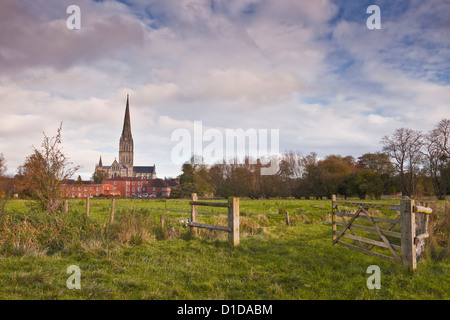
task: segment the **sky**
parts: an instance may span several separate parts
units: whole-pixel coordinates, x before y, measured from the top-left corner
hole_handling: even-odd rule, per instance
[[[306,155],[315,151],[320,158],[332,154],[356,157],[381,150],[380,138],[404,127],[425,132],[432,129],[441,119],[450,117],[450,0],[409,1],[321,0],[142,0],[104,1],[77,0],[0,0],[0,152],[5,158],[9,174],[14,175],[34,147],[39,147],[45,135],[54,136],[61,122],[63,149],[73,164],[82,166],[78,173],[86,180],[90,178],[101,155],[104,165],[109,165],[117,158],[127,96],[130,100],[131,124],[134,142],[135,165],[155,165],[158,178],[175,177],[181,173],[181,165],[174,160],[172,152],[178,143],[171,138],[178,128],[194,133],[194,122],[200,121],[204,130],[279,130],[278,147],[280,152],[294,151]],[[368,29],[367,20],[373,15],[366,10],[371,4],[380,7],[380,29]],[[68,29],[67,22],[73,13],[66,10],[71,4],[80,7],[80,29]]]

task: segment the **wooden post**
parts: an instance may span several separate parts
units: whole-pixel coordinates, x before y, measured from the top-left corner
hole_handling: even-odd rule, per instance
[[[419,234],[427,233],[427,222],[429,214],[424,213],[420,213],[417,218],[418,224],[417,234],[415,235],[421,235]],[[421,205],[428,208],[429,207],[429,203],[421,203]]]
[[[416,268],[416,253],[414,241],[415,235],[415,213],[413,209],[414,205],[414,200],[409,199],[407,200],[401,200],[400,206],[401,210],[400,212],[401,230],[401,241],[402,263],[406,266],[413,270]]]
[[[160,217],[160,221],[161,229],[164,229],[164,215],[161,215]]]
[[[113,224],[114,220],[115,200],[116,199],[112,198],[111,206],[110,219],[110,224]]]
[[[449,202],[445,201],[444,208],[444,218],[447,217],[448,211],[448,203]]]
[[[290,225],[289,212],[286,211],[285,215],[286,225],[289,226]]]
[[[337,228],[336,225],[335,221],[335,217],[336,199],[336,195],[332,195],[332,231],[332,242],[333,246],[335,245],[335,241]]]
[[[64,200],[63,211],[64,214],[67,214],[68,212],[68,200]]]
[[[228,205],[229,203],[228,212],[228,226],[231,230],[228,237],[231,242],[232,240],[232,242],[234,246],[238,246],[240,241],[239,234],[239,198],[235,198],[233,197],[228,199]]]
[[[90,196],[89,198],[89,193],[87,193],[86,202],[86,216],[89,216],[89,202]]]
[[[191,222],[197,222],[197,218],[198,212],[197,205],[191,205]],[[192,195],[192,201],[197,201],[198,199],[197,195],[198,194],[194,193]],[[194,235],[197,234],[197,228],[193,227],[192,226],[191,230]]]

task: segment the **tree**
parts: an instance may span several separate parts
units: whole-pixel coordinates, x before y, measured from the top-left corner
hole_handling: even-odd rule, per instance
[[[4,198],[6,195],[6,178],[4,175],[7,169],[6,164],[6,162],[3,156],[3,154],[0,154],[0,198]]]
[[[107,179],[108,177],[107,172],[103,170],[97,170],[93,173],[92,178],[92,179],[95,183],[96,184],[102,184],[103,180]]]
[[[211,166],[209,170],[211,182],[211,184],[214,189],[216,194],[225,197],[232,193],[226,190],[226,185],[225,185],[228,174],[229,168],[227,164],[223,163],[216,163]]]
[[[372,169],[361,169],[357,174],[356,183],[358,187],[358,193],[362,200],[366,196],[377,199],[380,199],[383,192],[383,181],[380,173]]]
[[[202,158],[194,155],[190,158],[190,162],[187,162],[182,165],[182,172],[183,172],[180,176],[180,185],[184,187],[178,188],[184,192],[186,190],[190,190],[201,195],[205,195],[209,194],[214,193],[214,189],[210,182],[210,178],[209,171],[206,165],[202,163]]]
[[[323,194],[319,185],[319,172],[317,155],[314,151],[308,155],[302,158],[302,162],[303,170],[301,181],[299,182],[298,191],[299,196],[303,196],[307,198],[312,196],[317,197],[322,197]]]
[[[171,188],[170,198],[190,198],[192,194],[193,193],[197,193],[197,190],[196,190],[194,185],[192,184],[185,184],[181,185],[181,184]]]
[[[83,185],[83,181],[80,175],[79,174],[76,182],[76,185]]]
[[[338,155],[328,155],[325,159],[318,162],[319,176],[321,189],[324,194],[329,198],[334,194],[338,194],[341,189],[342,191],[342,184],[344,183],[347,176],[355,172],[355,162],[353,158],[349,156],[345,157]],[[347,196],[351,194],[349,194],[343,194]]]
[[[410,197],[414,196],[417,183],[417,177],[419,170],[419,165],[422,160],[422,154],[420,151],[423,144],[423,136],[421,132],[410,129],[401,128],[394,131],[393,137],[384,136],[381,141],[383,145],[383,151],[392,159],[395,166],[400,175],[402,186],[402,193]]]
[[[282,186],[283,196],[294,196],[298,198],[300,195],[298,191],[299,187],[300,180],[304,172],[304,163],[303,158],[300,153],[295,153],[291,151],[286,153],[281,156],[280,165],[280,169],[279,174]]]
[[[6,164],[6,162],[3,156],[3,154],[0,154],[0,218],[2,218],[4,213],[5,213],[5,209],[7,201],[7,177],[5,177],[5,173],[7,169]]]
[[[443,119],[425,136],[424,153],[426,159],[428,174],[431,179],[434,192],[438,199],[443,200],[446,196],[448,187],[450,186],[450,120],[446,119]]]
[[[395,173],[395,169],[388,155],[384,153],[376,152],[378,153],[367,153],[363,155],[358,158],[358,163],[362,168],[367,169],[371,169],[381,174],[385,174],[392,175]]]
[[[198,166],[197,165],[194,175],[193,183],[197,189],[197,193],[201,195],[209,195],[214,193],[214,189],[210,183],[210,176],[209,171],[206,165],[203,164]]]
[[[21,172],[24,178],[24,185],[30,188],[32,194],[46,211],[51,214],[55,213],[60,206],[62,196],[61,187],[64,182],[73,176],[73,174],[81,167],[69,167],[72,163],[68,161],[67,155],[63,153],[61,143],[62,122],[58,129],[55,137],[48,137],[44,132],[44,139],[40,149],[33,147],[33,153],[26,158],[25,162],[21,167]]]
[[[313,196],[317,198],[321,198],[325,196],[329,198],[334,194],[341,194],[345,196],[350,196],[353,192],[353,187],[352,182],[355,179],[350,179],[352,174],[356,172],[356,167],[354,158],[350,156],[343,157],[339,155],[328,155],[324,160],[317,160],[317,155],[314,153],[313,153],[303,158],[303,175],[299,185],[300,190],[298,194],[308,197]]]
[[[364,184],[360,189],[359,196],[363,194],[367,195],[367,191],[370,189],[369,196],[377,198],[384,193],[395,193],[396,189],[394,181],[395,168],[387,154],[378,152],[376,153],[366,153],[358,158],[358,166],[360,171],[358,174],[358,182]],[[372,189],[375,185],[380,189]],[[365,181],[366,178],[372,181]],[[379,179],[381,179],[381,184],[379,184]],[[365,171],[364,172],[360,174],[361,171]],[[368,189],[366,188],[372,186]]]

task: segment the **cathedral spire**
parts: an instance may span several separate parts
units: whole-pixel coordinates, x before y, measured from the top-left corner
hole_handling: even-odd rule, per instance
[[[100,155],[99,165],[98,163],[99,168],[100,167],[103,167],[102,163],[102,159]]]
[[[133,156],[134,158],[133,149],[133,140],[131,130],[130,112],[129,101],[129,96],[127,93],[127,98],[125,114],[122,134],[120,138],[119,147],[119,163],[124,166],[130,171],[129,175],[132,176],[133,172]]]
[[[131,123],[130,119],[129,102],[129,95],[127,94],[126,110],[125,111],[124,121],[122,135],[124,137],[131,138]]]

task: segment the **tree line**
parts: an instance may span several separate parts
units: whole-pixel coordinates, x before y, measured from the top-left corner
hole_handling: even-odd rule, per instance
[[[405,196],[414,197],[435,195],[438,199],[444,199],[450,191],[450,120],[442,119],[433,129],[426,133],[416,130],[405,128],[396,129],[391,136],[385,136],[380,140],[381,150],[374,153],[366,153],[357,158],[351,156],[329,155],[320,160],[315,152],[305,156],[297,152],[287,152],[270,160],[277,161],[279,170],[275,175],[261,175],[262,161],[247,158],[240,162],[232,161],[210,165],[202,163],[201,157],[194,156],[181,167],[182,173],[179,177],[180,185],[172,189],[171,196],[176,197],[188,197],[194,192],[204,196],[215,196],[226,197],[233,196],[255,198],[284,197],[329,198],[333,193],[346,197],[357,196],[362,199],[369,198],[379,199],[383,195],[400,193]]]
[[[391,136],[384,136],[380,141],[382,148],[379,152],[362,154],[358,159],[351,156],[329,155],[321,159],[314,152],[305,156],[297,152],[287,152],[270,160],[278,164],[278,171],[272,175],[261,175],[261,168],[268,165],[260,159],[253,161],[247,157],[243,162],[234,161],[209,165],[202,163],[201,158],[194,156],[182,166],[182,174],[178,177],[180,184],[172,189],[171,197],[188,197],[195,192],[202,196],[265,198],[275,197],[318,198],[329,197],[333,194],[338,194],[346,197],[357,196],[361,198],[379,198],[383,195],[400,193],[406,196],[413,197],[433,195],[443,200],[450,191],[450,120],[444,118],[427,133],[405,128],[396,129]],[[14,178],[5,176],[6,164],[4,156],[0,153],[0,210],[5,200],[14,193],[20,193],[37,199],[44,210],[51,213],[57,211],[61,204],[61,195],[60,188],[63,182],[72,177],[80,166],[73,166],[62,149],[61,132],[62,124],[53,138],[45,135],[40,148],[32,147],[33,151],[19,168]]]

